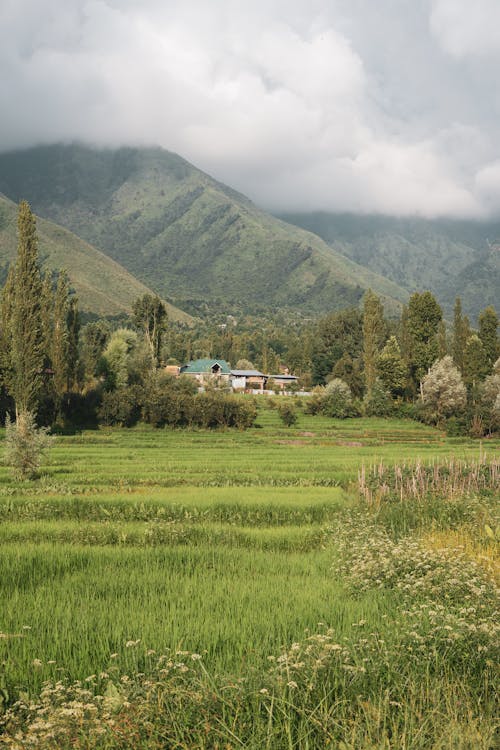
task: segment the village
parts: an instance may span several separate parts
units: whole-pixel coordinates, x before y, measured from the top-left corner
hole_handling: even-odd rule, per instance
[[[288,367],[281,367],[279,374],[267,375],[255,369],[232,369],[224,359],[214,359],[204,358],[191,361],[183,365],[166,365],[165,373],[174,377],[187,376],[194,379],[198,382],[198,390],[203,392],[208,385],[228,389],[235,393],[246,393],[254,395],[290,395],[294,393],[307,394],[299,389],[299,377],[289,373]]]

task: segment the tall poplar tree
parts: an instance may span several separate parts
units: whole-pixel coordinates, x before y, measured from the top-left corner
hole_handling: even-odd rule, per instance
[[[78,382],[80,378],[79,338],[80,330],[80,318],[78,306],[78,298],[73,295],[69,298],[67,319],[68,339],[68,373],[67,390],[70,391],[78,386]]]
[[[18,223],[18,246],[13,278],[10,330],[11,336],[11,362],[12,374],[10,380],[9,389],[15,401],[17,415],[24,414],[37,408],[39,395],[43,382],[43,343],[41,313],[41,302],[42,284],[38,261],[38,245],[35,219],[27,202],[23,201],[19,204]]]
[[[467,317],[462,315],[462,306],[460,296],[455,299],[453,327],[452,349],[451,353],[455,364],[463,374],[464,366],[464,357],[467,341],[470,335],[470,325]]]
[[[497,334],[499,323],[497,314],[493,306],[488,306],[480,313],[478,322],[479,326],[478,335],[484,347],[490,370],[491,371],[495,362],[500,354],[500,342]]]
[[[378,356],[384,340],[385,328],[383,313],[383,307],[378,296],[369,289],[366,294],[364,299],[363,314],[363,358],[365,379],[367,396],[370,397],[376,379],[377,373],[376,369]]]
[[[54,297],[53,328],[51,352],[51,360],[53,372],[53,382],[57,409],[60,410],[63,397],[68,388],[69,372],[70,365],[69,356],[68,316],[69,308],[69,283],[65,273],[61,272],[58,277],[56,289]]]
[[[11,337],[11,326],[14,288],[14,265],[10,265],[5,285],[2,291],[2,295],[0,307],[0,369],[2,377],[2,384],[10,394],[11,391],[12,372],[11,353],[12,344]]]
[[[166,307],[159,297],[146,294],[136,300],[133,306],[134,323],[137,328],[142,331],[151,354],[154,369],[159,365],[162,337],[166,327],[168,317]]]

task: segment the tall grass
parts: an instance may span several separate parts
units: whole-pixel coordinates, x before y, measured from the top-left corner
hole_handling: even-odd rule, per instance
[[[496,458],[489,460],[484,455],[477,460],[462,460],[454,458],[444,459],[427,464],[420,461],[387,465],[382,462],[372,466],[367,470],[363,463],[358,475],[358,484],[359,490],[366,503],[370,506],[378,505],[386,499],[398,499],[402,501],[421,501],[433,496],[450,499],[476,495],[486,491],[497,491],[500,487],[500,459]]]

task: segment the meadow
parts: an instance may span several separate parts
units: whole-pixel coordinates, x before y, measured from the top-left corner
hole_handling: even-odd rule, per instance
[[[36,482],[13,482],[6,467],[0,467],[0,702],[3,706],[1,746],[16,748],[283,748],[454,748],[495,748],[498,556],[498,442],[449,438],[433,428],[404,420],[360,419],[340,421],[301,413],[295,427],[284,428],[275,410],[261,408],[256,428],[245,431],[110,429],[58,437]],[[468,475],[468,486],[438,481],[409,499],[392,480],[396,464],[415,488],[423,475],[412,473],[417,463],[441,468],[443,476]]]

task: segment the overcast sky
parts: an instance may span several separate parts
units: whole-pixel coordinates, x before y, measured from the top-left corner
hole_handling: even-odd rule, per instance
[[[500,213],[500,0],[0,0],[0,150],[75,138],[102,145],[157,144],[176,152],[269,209],[351,211],[480,217]]]

